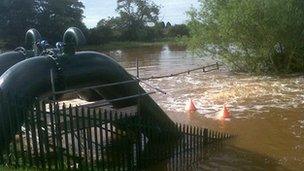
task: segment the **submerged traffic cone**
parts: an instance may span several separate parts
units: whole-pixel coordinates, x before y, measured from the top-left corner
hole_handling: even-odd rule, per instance
[[[188,100],[190,101],[186,104],[185,109],[187,112],[195,112],[197,109],[195,105],[193,100],[191,99]]]
[[[230,118],[231,116],[231,115],[227,107],[225,106],[227,105],[224,105],[222,111],[221,112],[221,116],[224,118]]]

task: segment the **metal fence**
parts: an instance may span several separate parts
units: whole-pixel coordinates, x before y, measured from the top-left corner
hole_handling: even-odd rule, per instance
[[[20,168],[33,168],[55,170],[63,170],[67,169],[78,170],[141,170],[147,168],[163,161],[170,160],[177,166],[191,164],[190,157],[197,153],[200,153],[208,144],[226,139],[230,137],[230,135],[192,126],[180,124],[175,124],[180,133],[178,137],[172,135],[170,131],[166,131],[165,136],[158,136],[153,133],[157,128],[145,121],[139,114],[133,113],[119,113],[116,111],[109,111],[98,108],[89,108],[82,106],[77,107],[53,102],[48,103],[36,101],[33,106],[20,111],[18,105],[11,109],[12,116],[24,121],[22,126],[13,138],[8,148],[0,153],[0,164],[10,167]],[[180,158],[187,159],[182,161]]]

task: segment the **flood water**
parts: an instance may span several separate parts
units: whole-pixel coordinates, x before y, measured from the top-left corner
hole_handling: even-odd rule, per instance
[[[222,69],[208,73],[203,73],[201,70],[175,77],[151,80],[146,82],[168,93],[164,94],[159,93],[152,95],[155,100],[168,114],[174,121],[212,129],[237,135],[237,137],[225,143],[224,147],[211,155],[207,160],[202,160],[196,168],[192,170],[304,170],[304,76],[268,77],[270,76],[252,76],[244,74],[233,74],[223,67]],[[123,50],[107,52],[112,56],[131,73],[135,75],[136,58],[138,58],[140,67],[140,77],[144,77],[164,75],[170,74],[214,63],[214,62],[206,57],[196,57],[189,52],[183,47],[171,46],[161,46]],[[232,118],[228,120],[219,119],[217,114],[222,108],[225,103],[232,114]],[[189,100],[189,98],[193,99],[198,109],[196,113],[189,113],[185,112],[185,106]],[[147,92],[152,90],[146,87]]]

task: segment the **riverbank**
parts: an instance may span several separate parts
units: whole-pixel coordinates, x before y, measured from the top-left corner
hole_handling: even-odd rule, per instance
[[[131,41],[111,42],[106,44],[96,45],[86,45],[82,47],[80,47],[80,50],[88,50],[93,51],[91,50],[100,51],[104,51],[119,50],[117,49],[123,50],[137,48],[141,48],[155,46],[162,46],[167,44],[174,45],[181,45],[186,46],[186,42],[185,38],[172,38],[168,39],[165,39],[153,42],[149,42]],[[0,41],[0,53],[2,49],[4,51],[9,50],[5,48],[5,42],[1,40]]]
[[[112,42],[102,45],[87,45],[81,48],[81,50],[89,50],[104,51],[119,50],[117,49],[123,50],[128,49],[139,48],[155,46],[162,46],[167,44],[174,45],[184,45],[183,41],[181,39],[177,38],[172,38],[174,39],[170,39],[153,42],[142,42],[134,41],[116,42]]]

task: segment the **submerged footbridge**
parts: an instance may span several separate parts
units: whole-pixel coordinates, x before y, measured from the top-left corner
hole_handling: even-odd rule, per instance
[[[137,95],[141,95],[140,116],[157,128],[155,134],[161,136],[163,130],[170,130],[177,133],[175,125],[166,114],[155,102],[148,94],[128,72],[110,57],[104,54],[88,51],[76,52],[76,48],[84,43],[85,39],[82,33],[79,29],[73,27],[68,29],[63,36],[63,43],[57,43],[55,48],[51,48],[45,41],[41,41],[41,37],[38,31],[34,29],[29,30],[26,35],[26,46],[0,55],[1,72],[0,83],[1,102],[8,102],[14,98],[19,106],[31,107],[36,99],[60,99],[64,93],[71,91],[77,91],[80,97],[87,100],[94,101],[104,99],[111,103],[114,108],[120,108],[128,106],[136,105],[138,101]],[[10,114],[14,107],[9,103],[1,103],[0,114],[0,149],[2,150],[7,147],[10,141],[21,128],[24,123],[24,116],[17,116]],[[88,89],[81,89],[85,87],[91,87]],[[132,97],[125,99],[123,97]],[[116,101],[112,99],[121,99]]]

